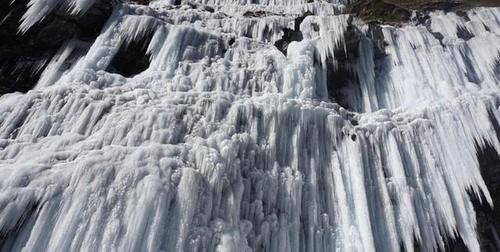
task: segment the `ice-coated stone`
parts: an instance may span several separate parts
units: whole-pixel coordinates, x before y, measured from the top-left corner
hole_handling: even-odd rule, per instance
[[[500,144],[496,132],[500,118],[498,55],[500,43],[500,9],[481,8],[468,11],[466,18],[449,13],[433,12],[427,24],[406,24],[400,27],[382,26],[385,56],[376,58],[376,45],[364,23],[341,13],[348,1],[251,1],[196,1],[179,7],[175,2],[160,0],[149,5],[119,4],[98,38],[91,44],[74,39],[66,43],[48,65],[35,89],[25,94],[13,93],[0,97],[0,246],[2,251],[383,251],[445,250],[447,239],[461,238],[470,251],[481,250],[476,231],[476,214],[471,200],[474,196],[491,205],[493,201],[481,175],[476,154],[479,148],[490,146],[500,153]],[[349,90],[345,98],[351,110],[341,107],[328,95],[327,72],[337,70],[346,30],[353,25],[361,34],[357,58],[349,66],[355,78],[343,86]],[[128,77],[110,71],[111,62],[119,51],[134,41],[143,41],[150,64],[144,72]],[[26,30],[54,8],[66,8],[72,12],[84,12],[92,1],[33,1],[20,29]],[[307,14],[299,27],[304,39],[289,43],[286,56],[274,46],[286,29],[295,28],[295,20]],[[465,29],[471,34],[466,37],[456,34]]]

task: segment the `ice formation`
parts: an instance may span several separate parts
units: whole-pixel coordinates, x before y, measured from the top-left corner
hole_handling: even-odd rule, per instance
[[[411,23],[399,27],[381,26],[386,53],[382,59],[375,57],[375,44],[368,35],[367,25],[342,13],[348,1],[313,1],[270,0],[254,1],[232,0],[199,0],[196,6],[173,6],[175,1],[157,0],[147,6],[119,3],[100,36],[92,45],[75,40],[68,42],[50,62],[36,88],[26,94],[14,93],[0,97],[0,242],[2,251],[381,251],[445,250],[447,239],[461,238],[471,251],[480,251],[476,228],[476,219],[471,197],[481,198],[484,204],[494,204],[480,172],[476,151],[489,144],[500,152],[500,145],[495,129],[499,124],[500,32],[500,9],[482,8],[472,10],[461,16],[452,13],[434,12],[426,24]],[[355,80],[347,84],[346,100],[350,108],[340,107],[328,93],[327,71],[336,71],[338,52],[344,52],[344,34],[349,25],[363,33],[358,47],[359,59],[351,65]],[[111,61],[123,46],[144,39],[151,65],[143,72],[127,79],[112,69]],[[64,8],[73,13],[83,13],[94,1],[32,0],[19,30],[26,31],[55,8]],[[303,40],[290,42],[286,55],[274,46],[286,29],[294,29],[296,18],[307,15],[299,24]]]

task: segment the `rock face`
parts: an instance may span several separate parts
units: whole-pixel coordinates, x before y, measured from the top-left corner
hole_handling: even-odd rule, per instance
[[[351,8],[350,12],[367,22],[375,22],[391,24],[396,25],[401,24],[410,20],[411,15],[411,11],[405,8],[403,8],[393,3],[381,0],[368,0],[366,1],[360,1],[355,3]]]
[[[500,204],[500,157],[496,151],[490,146],[485,147],[478,152],[478,161],[479,159],[482,174],[493,198],[495,204],[494,208],[480,204],[477,200],[474,204],[478,214],[478,231],[481,239],[482,251],[496,251],[500,246],[500,240],[498,236],[498,230],[500,230],[500,207],[497,206]]]
[[[355,2],[350,8],[350,12],[354,15],[368,22],[374,22],[395,25],[400,25],[403,23],[411,20],[413,11],[417,11],[418,17],[426,16],[429,12],[438,10],[449,11],[461,11],[473,8],[473,7],[484,6],[496,7],[500,6],[500,1],[492,0],[458,0],[454,1],[440,0],[360,0]]]
[[[426,1],[192,0],[188,1],[168,0],[123,2],[65,0],[72,11],[64,11],[67,6],[56,6],[64,0],[39,0],[26,11],[21,1],[10,7],[13,13],[5,20],[1,46],[6,68],[2,72],[7,94],[0,96],[0,251],[385,251],[500,251],[498,216],[500,177],[500,8],[468,8],[466,3],[443,4]],[[19,74],[16,69],[25,61],[40,74]],[[20,16],[27,15],[20,27],[27,34],[6,37],[17,29]],[[47,7],[58,7],[47,13]]]
[[[416,10],[430,10],[434,9],[453,10],[469,8],[476,7],[498,7],[500,4],[497,0],[380,0],[387,3],[391,3],[398,6],[405,8]]]

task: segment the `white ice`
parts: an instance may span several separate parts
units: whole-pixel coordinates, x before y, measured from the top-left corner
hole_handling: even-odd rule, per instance
[[[101,34],[90,47],[76,40],[68,42],[50,62],[36,88],[26,94],[14,93],[0,97],[0,243],[2,251],[385,251],[414,250],[417,244],[425,251],[445,250],[447,240],[460,237],[471,251],[480,251],[476,228],[476,219],[471,197],[481,198],[484,204],[493,204],[481,174],[476,152],[489,144],[498,152],[500,147],[495,128],[500,119],[499,100],[498,52],[500,48],[500,9],[482,8],[467,12],[468,18],[437,12],[431,15],[429,26],[410,24],[399,27],[382,26],[387,56],[375,63],[373,43],[364,36],[359,45],[359,57],[352,70],[357,77],[348,100],[355,112],[342,108],[329,95],[326,80],[327,58],[336,58],[334,50],[342,46],[350,17],[336,14],[343,2],[320,2],[297,4],[292,1],[207,1],[197,3],[212,6],[215,11],[185,6],[175,9],[170,1],[154,1],[149,7],[129,4],[118,5]],[[147,49],[151,63],[146,71],[129,78],[107,70],[121,46],[150,37]],[[285,28],[294,28],[295,17],[312,12],[299,26],[305,39],[290,43],[286,56],[274,46]],[[60,1],[33,1],[20,29],[25,30],[39,21]],[[262,10],[269,4],[272,11],[262,18],[249,17],[232,7],[242,5],[245,11]],[[91,1],[68,1],[71,12],[84,12]],[[458,25],[475,36],[467,40],[457,36]],[[431,32],[440,32],[444,37],[440,42]],[[367,31],[360,21],[355,21],[360,31]],[[306,6],[331,6],[320,10]]]

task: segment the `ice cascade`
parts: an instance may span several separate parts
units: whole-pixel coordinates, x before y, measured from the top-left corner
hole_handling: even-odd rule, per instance
[[[426,251],[445,250],[448,240],[461,238],[470,251],[480,251],[473,197],[493,206],[493,201],[481,174],[476,152],[489,145],[500,153],[500,143],[496,132],[500,122],[500,8],[477,8],[459,16],[453,13],[433,12],[425,24],[414,22],[397,27],[377,26],[380,42],[373,35],[373,27],[343,13],[349,1],[233,0],[199,0],[180,6],[170,0],[156,0],[147,6],[117,2],[114,12],[97,39],[91,45],[74,39],[66,43],[48,65],[35,88],[26,94],[15,93],[0,96],[0,251],[413,251],[417,248]],[[31,0],[19,30],[26,31],[55,9],[62,8],[76,15],[83,13],[95,2],[87,0]],[[142,41],[149,63],[146,71],[126,78],[113,64],[113,58],[129,45]],[[339,84],[328,74],[338,71],[350,53],[346,33],[357,31],[356,59],[349,63],[348,72],[354,77]],[[274,45],[292,33],[298,37],[287,44],[286,53]]]

